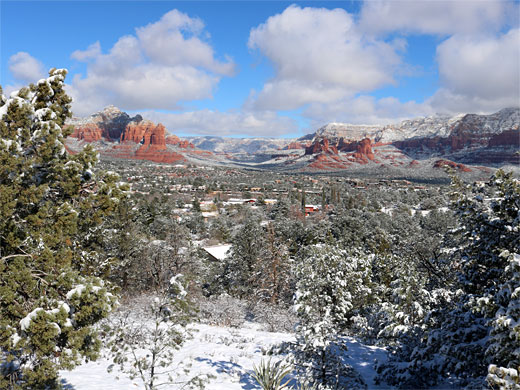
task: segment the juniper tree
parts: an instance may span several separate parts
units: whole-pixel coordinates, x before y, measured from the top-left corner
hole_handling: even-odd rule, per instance
[[[487,184],[475,183],[471,188],[456,182],[456,199],[454,206],[460,225],[448,235],[449,245],[444,251],[450,255],[451,272],[456,278],[456,282],[447,286],[450,290],[447,302],[428,313],[427,328],[421,340],[411,347],[404,344],[400,354],[394,354],[382,374],[390,384],[406,387],[430,387],[447,377],[458,381],[459,385],[483,387],[489,370],[488,382],[492,385],[503,385],[504,377],[516,373],[520,364],[519,331],[520,313],[518,309],[518,293],[520,289],[518,270],[518,255],[520,251],[520,185],[511,175],[498,171]]]
[[[115,175],[92,173],[97,155],[90,149],[72,156],[66,153],[63,139],[67,134],[64,121],[70,116],[70,99],[63,89],[66,70],[51,69],[49,77],[12,93],[10,98],[1,97],[0,110],[0,363],[1,369],[0,388],[16,389],[21,388],[41,389],[58,387],[58,370],[72,368],[83,359],[94,359],[100,346],[96,333],[91,326],[107,315],[115,299],[102,279],[93,274],[105,258],[90,247],[85,248],[84,240],[90,234],[102,231],[105,217],[114,207],[123,190],[117,186]]]
[[[353,251],[349,253],[334,246],[318,244],[307,248],[302,252],[302,259],[295,264],[296,291],[294,301],[299,321],[297,328],[297,347],[295,358],[298,366],[308,380],[322,388],[344,388],[346,381],[352,381],[348,386],[364,387],[363,381],[342,361],[338,350],[342,349],[341,338],[353,323],[353,319],[363,306],[370,303],[372,293],[370,287],[370,257]]]
[[[260,270],[259,265],[262,260],[267,257],[267,249],[266,234],[263,228],[260,224],[259,218],[252,213],[248,213],[246,219],[245,223],[232,239],[232,246],[230,250],[230,254],[223,266],[222,275],[222,282],[231,294],[242,298],[251,297],[257,292],[260,285],[260,281],[263,275],[259,274]]]

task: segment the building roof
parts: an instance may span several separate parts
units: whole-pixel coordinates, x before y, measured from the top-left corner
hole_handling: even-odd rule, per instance
[[[216,259],[221,260],[225,260],[227,257],[227,253],[229,249],[230,249],[232,245],[230,244],[221,244],[223,245],[219,245],[204,247],[203,249]]]

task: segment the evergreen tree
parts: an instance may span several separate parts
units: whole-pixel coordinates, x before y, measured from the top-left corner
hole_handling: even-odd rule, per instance
[[[107,315],[115,300],[102,280],[94,275],[93,268],[103,257],[90,248],[84,248],[84,238],[90,233],[103,231],[105,217],[115,206],[124,189],[117,187],[115,175],[94,175],[92,169],[97,157],[90,148],[72,157],[66,153],[64,141],[67,131],[63,129],[66,118],[70,116],[70,99],[63,90],[66,70],[51,69],[49,77],[11,94],[10,98],[1,97],[0,108],[0,347],[0,366],[4,366],[0,378],[0,388],[15,389],[20,388],[41,389],[58,387],[58,369],[71,369],[83,359],[91,360],[96,357],[100,344],[92,325]]]
[[[454,204],[459,221],[459,227],[450,233],[450,247],[444,251],[451,254],[451,272],[458,277],[452,286],[446,303],[431,311],[428,316],[427,328],[419,343],[414,346],[403,346],[400,354],[395,354],[387,367],[385,378],[391,384],[402,386],[430,387],[447,377],[459,381],[459,385],[483,387],[489,370],[488,380],[492,384],[498,384],[506,376],[517,371],[520,364],[518,292],[518,255],[520,251],[520,187],[517,180],[499,170],[485,186],[477,183],[468,189],[460,183],[456,183],[457,198]]]
[[[370,258],[356,253],[350,254],[334,246],[318,244],[304,250],[303,259],[295,265],[296,291],[294,302],[299,321],[297,328],[297,350],[295,356],[296,362],[308,380],[322,388],[344,388],[345,382],[355,378],[354,383],[350,383],[350,387],[363,387],[363,383],[353,372],[352,368],[344,364],[341,360],[342,353],[337,350],[342,350],[341,336],[352,325],[353,319],[362,307],[370,302],[372,292],[369,287],[370,273]]]
[[[232,239],[232,246],[230,250],[230,255],[224,265],[222,272],[222,279],[224,286],[229,292],[238,297],[250,297],[257,293],[260,286],[260,281],[265,276],[261,274],[261,261],[267,257],[267,251],[266,234],[257,217],[250,213],[246,217],[245,223]]]

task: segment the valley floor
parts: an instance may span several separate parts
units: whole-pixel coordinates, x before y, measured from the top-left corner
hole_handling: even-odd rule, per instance
[[[193,339],[187,341],[181,349],[176,352],[175,364],[191,365],[190,371],[186,379],[190,378],[196,375],[207,375],[211,377],[206,389],[219,390],[261,389],[251,375],[253,368],[253,364],[257,365],[263,360],[268,360],[267,351],[273,346],[285,342],[294,341],[294,335],[290,333],[276,333],[263,331],[259,324],[247,322],[240,328],[230,328],[198,324],[194,326],[195,331]],[[108,357],[104,356],[97,361],[81,365],[74,370],[60,372],[67,390],[120,390],[145,389],[141,379],[130,380],[125,374],[120,372],[115,367],[111,373],[106,370],[112,363]],[[375,375],[374,362],[386,360],[386,351],[382,348],[365,345],[350,337],[347,344],[348,348],[348,362],[359,372],[366,382],[369,389],[381,389],[386,387],[374,385],[374,379]],[[181,385],[172,384],[159,387],[163,389],[180,389]],[[284,357],[273,355],[273,362]]]

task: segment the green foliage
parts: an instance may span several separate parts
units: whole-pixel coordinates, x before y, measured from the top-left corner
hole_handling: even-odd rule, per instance
[[[97,158],[91,148],[71,157],[65,150],[63,125],[70,114],[70,100],[63,88],[66,71],[51,69],[50,77],[19,91],[8,99],[2,97],[0,105],[0,346],[0,365],[11,367],[1,373],[0,388],[54,388],[58,386],[58,370],[71,368],[80,363],[81,359],[95,359],[100,345],[92,325],[107,315],[115,300],[102,280],[96,276],[105,257],[89,245],[87,238],[93,233],[103,231],[105,218],[113,211],[125,188],[116,185],[116,177],[101,173],[96,176],[91,172]]]
[[[459,224],[457,229],[453,229],[447,237],[444,253],[449,255],[449,262],[437,269],[449,274],[447,278],[432,277],[429,285],[425,285],[430,295],[436,291],[431,288],[445,280],[444,303],[430,308],[424,324],[424,332],[414,339],[402,339],[400,347],[382,373],[391,385],[422,387],[433,386],[448,376],[465,386],[484,387],[487,374],[488,383],[495,385],[515,371],[520,364],[520,351],[518,347],[520,339],[519,323],[520,259],[520,187],[517,180],[499,170],[486,184],[476,183],[472,186],[466,186],[456,180],[454,184],[454,208],[457,214]]]
[[[257,382],[261,386],[262,390],[277,390],[290,389],[289,384],[289,380],[283,381],[292,370],[291,366],[280,362],[272,363],[271,360],[266,362],[262,360],[259,366],[254,365],[253,368],[254,372],[252,376]]]
[[[258,266],[261,260],[266,257],[266,235],[264,230],[260,224],[260,220],[252,214],[248,214],[245,223],[235,235],[232,240],[231,254],[223,265],[222,276],[222,282],[224,287],[233,295],[240,297],[252,296],[258,291],[260,278]]]
[[[299,321],[297,328],[297,349],[295,357],[300,368],[311,382],[326,386],[341,386],[346,377],[350,377],[349,368],[343,364],[340,357],[344,352],[341,337],[352,324],[353,318],[365,305],[370,304],[371,298],[370,280],[371,276],[370,258],[359,253],[348,253],[336,247],[328,245],[316,245],[304,249],[301,261],[296,263],[295,276],[297,282],[294,302]]]

